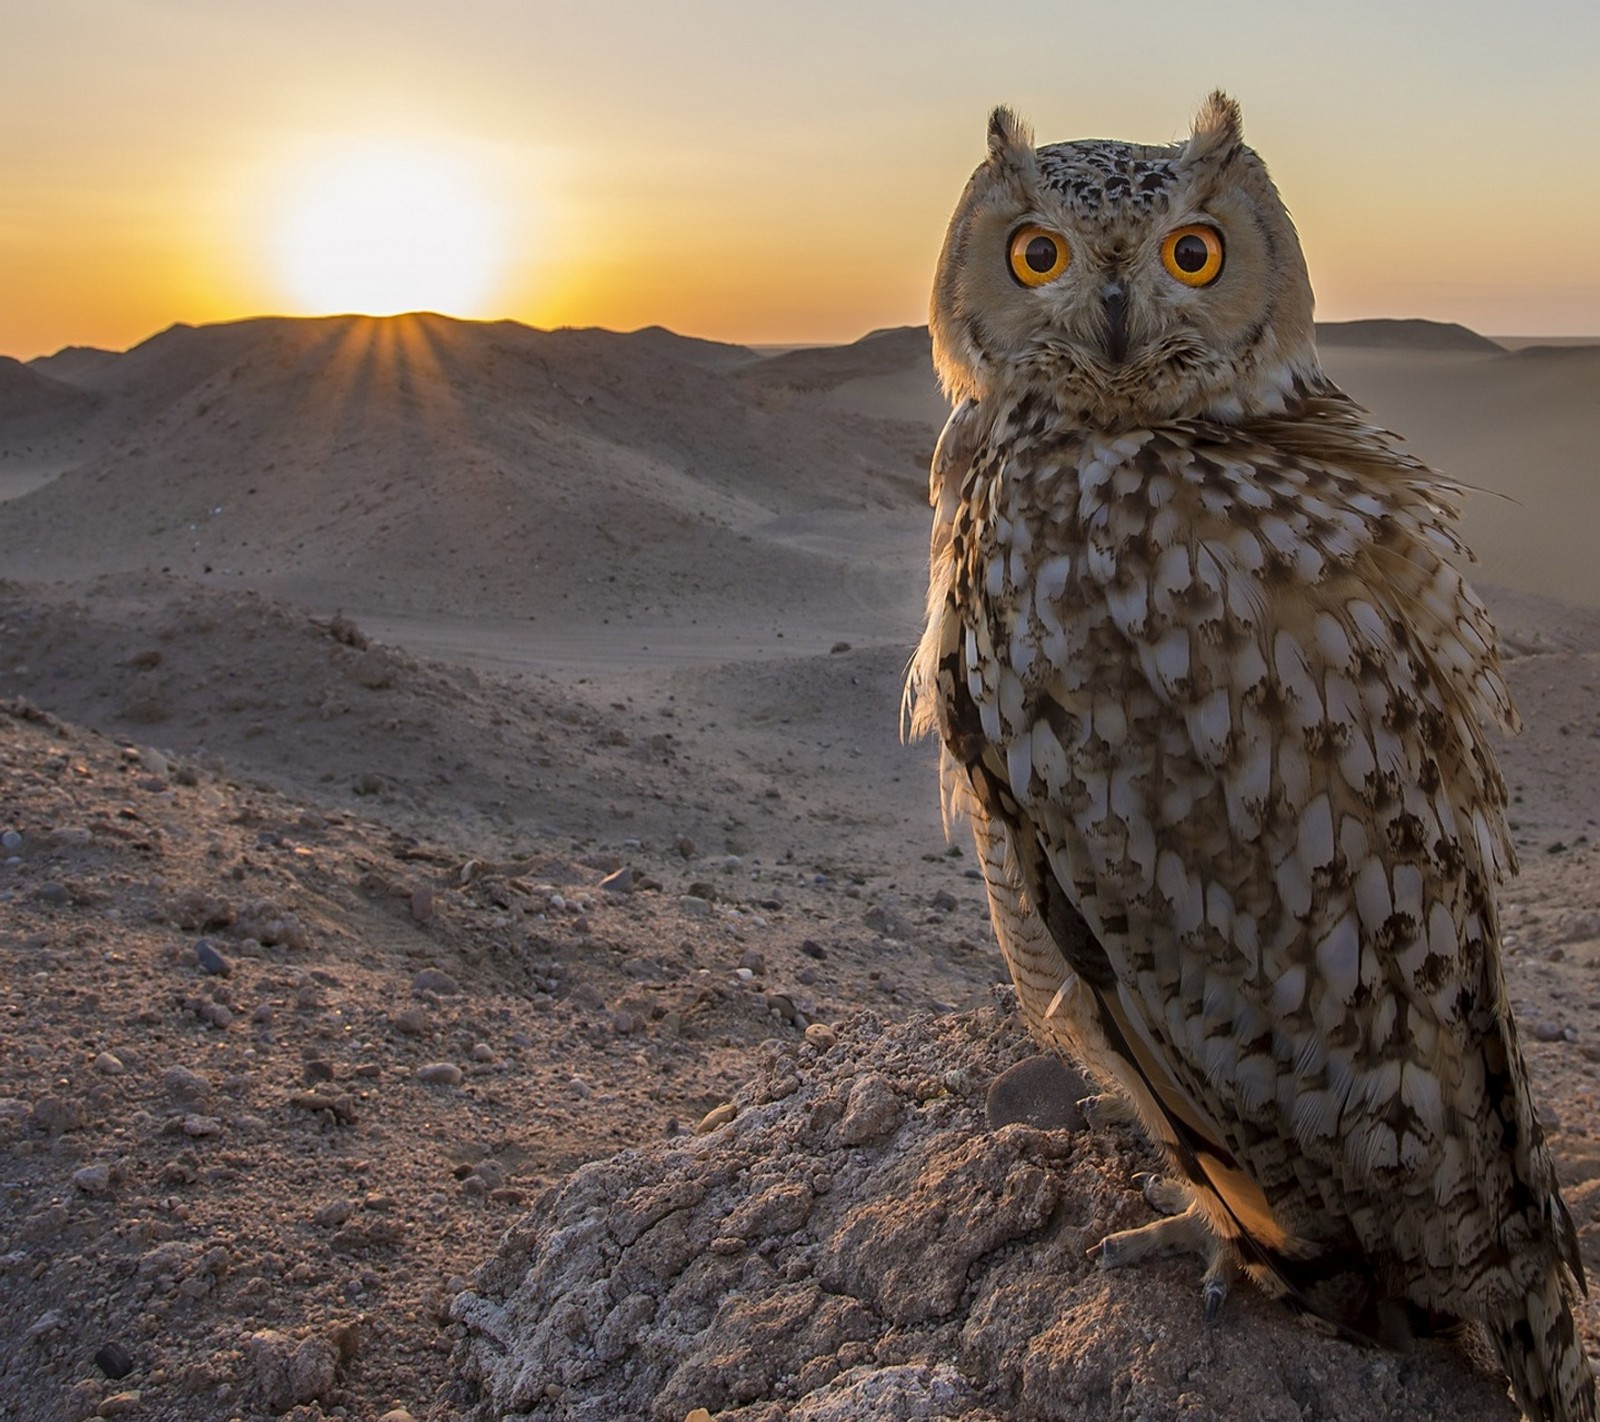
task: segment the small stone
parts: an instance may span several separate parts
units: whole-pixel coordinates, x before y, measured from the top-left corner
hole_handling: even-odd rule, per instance
[[[46,1094],[33,1104],[29,1118],[32,1125],[50,1135],[57,1135],[80,1128],[86,1123],[87,1115],[83,1102],[76,1098],[58,1097]]]
[[[473,1061],[480,1063],[492,1063],[495,1059],[495,1053],[492,1047],[484,1042],[477,1042],[470,1051]]]
[[[403,1407],[392,1409],[381,1416],[377,1422],[416,1422],[414,1415],[407,1409]]]
[[[81,1168],[73,1173],[72,1178],[74,1186],[85,1194],[94,1195],[102,1195],[109,1192],[111,1181],[110,1168],[104,1164],[95,1164]]]
[[[131,1354],[123,1345],[115,1341],[110,1341],[103,1345],[94,1355],[94,1361],[105,1376],[112,1380],[119,1380],[133,1371],[134,1363]]]
[[[1561,1023],[1545,1020],[1534,1023],[1533,1034],[1537,1041],[1548,1043],[1559,1042],[1565,1040],[1565,1030]]]
[[[427,922],[433,915],[435,907],[435,898],[433,889],[427,885],[416,889],[410,897],[409,908],[412,919],[419,924]]]
[[[169,1095],[176,1100],[185,1101],[203,1100],[211,1094],[212,1085],[208,1078],[181,1066],[172,1066],[163,1075],[163,1084]]]
[[[219,1118],[201,1115],[188,1115],[183,1118],[182,1125],[183,1134],[192,1138],[206,1138],[221,1134],[223,1125]]]
[[[38,886],[34,893],[34,897],[40,902],[53,905],[64,905],[70,902],[71,896],[67,888],[62,884],[56,881],[46,881]]]
[[[705,1407],[697,1407],[686,1414],[684,1422],[713,1422],[713,1415]],[[849,644],[836,644],[835,650],[849,650]]]
[[[828,1050],[837,1043],[837,1033],[831,1025],[823,1023],[813,1023],[805,1028],[805,1038],[819,1050]]]
[[[821,945],[810,939],[804,939],[800,945],[800,951],[808,957],[820,961],[827,957],[826,951]]]
[[[696,1134],[707,1134],[733,1121],[738,1113],[735,1103],[728,1102],[715,1107],[703,1117],[696,1127]]]
[[[1084,1079],[1053,1054],[1037,1054],[1017,1063],[996,1077],[989,1087],[985,1106],[986,1118],[990,1131],[1009,1124],[1021,1123],[1040,1129],[1082,1130],[1087,1123],[1077,1103],[1092,1092]]]
[[[635,870],[630,866],[625,866],[605,876],[600,882],[599,887],[605,891],[618,894],[632,894],[635,889]]]
[[[459,983],[448,973],[432,966],[421,970],[413,977],[411,988],[414,995],[430,991],[440,995],[457,995],[462,991]]]
[[[311,1402],[331,1391],[335,1385],[338,1355],[335,1345],[326,1339],[313,1337],[296,1344],[294,1340],[274,1330],[264,1330],[251,1336],[246,1347],[247,1357],[253,1369],[255,1386],[267,1407],[274,1412],[282,1412],[297,1405]]]
[[[113,1053],[106,1051],[98,1054],[93,1061],[93,1069],[102,1075],[115,1076],[125,1074],[126,1066],[120,1058]]]
[[[939,890],[932,896],[931,905],[936,911],[949,912],[953,911],[959,906],[959,902],[954,895],[945,890]]]
[[[694,917],[709,917],[711,910],[711,904],[706,900],[694,895],[684,895],[679,898],[679,905],[685,913]]]
[[[209,939],[202,937],[194,945],[195,960],[200,969],[207,974],[226,977],[233,973],[233,963],[215,947]]]
[[[8,851],[13,851],[20,848],[23,842],[23,836],[15,830],[7,830],[0,834],[0,847]]]
[[[459,1085],[465,1077],[461,1068],[453,1063],[445,1062],[437,1062],[420,1066],[415,1074],[418,1080],[427,1084],[440,1084],[450,1086]]]
[[[356,1202],[347,1198],[343,1198],[331,1202],[317,1209],[311,1216],[312,1224],[322,1228],[334,1228],[346,1222],[357,1210]]]
[[[101,1418],[112,1418],[120,1416],[135,1409],[140,1404],[141,1396],[140,1390],[126,1390],[109,1396],[102,1400],[96,1410],[96,1415]]]
[[[625,1010],[620,1010],[612,1013],[611,1022],[612,1030],[619,1035],[629,1035],[636,1029],[637,1024],[634,1014]]]
[[[335,1070],[332,1062],[319,1058],[313,1058],[305,1061],[303,1065],[303,1074],[305,1082],[309,1085],[331,1082],[335,1076]]]
[[[421,1007],[411,1006],[401,1010],[392,1017],[392,1024],[395,1030],[402,1035],[419,1037],[427,1034],[429,1030],[429,1017]]]

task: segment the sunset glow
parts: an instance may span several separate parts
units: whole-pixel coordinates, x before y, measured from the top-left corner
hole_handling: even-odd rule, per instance
[[[275,271],[286,295],[300,315],[350,312],[377,315],[426,310],[459,316],[484,315],[491,307],[504,256],[498,215],[465,174],[443,158],[391,145],[369,144],[328,155],[297,177],[273,237]]]
[[[1600,335],[1600,292],[1589,257],[1600,218],[1600,165],[1586,146],[1561,139],[1595,127],[1600,13],[1593,0],[1529,0],[1513,21],[1486,0],[1352,1],[1332,12],[1241,0],[1215,0],[1202,27],[1178,0],[1152,6],[1136,66],[1109,62],[1128,51],[1126,20],[1115,6],[1073,10],[1070,79],[1050,27],[1029,45],[968,0],[928,0],[908,26],[901,8],[826,0],[801,8],[711,0],[703,6],[521,6],[466,0],[457,6],[102,4],[11,6],[1,98],[0,352],[28,359],[78,342],[122,349],[166,326],[273,313],[438,311],[547,325],[666,326],[689,334],[744,343],[845,342],[875,328],[924,322],[932,268],[951,208],[984,151],[986,114],[1002,102],[1028,116],[1042,140],[1105,136],[1161,144],[1181,137],[1202,96],[1221,85],[1242,103],[1246,138],[1265,158],[1302,234],[1323,320],[1387,316],[1461,322],[1488,334]]]

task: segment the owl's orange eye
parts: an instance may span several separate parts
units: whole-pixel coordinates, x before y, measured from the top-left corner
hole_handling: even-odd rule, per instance
[[[1066,270],[1070,254],[1066,241],[1060,235],[1034,224],[1028,224],[1018,229],[1012,236],[1009,246],[1010,269],[1015,279],[1025,286],[1038,287],[1055,280]]]
[[[1176,229],[1165,238],[1161,250],[1163,264],[1170,275],[1187,286],[1199,288],[1208,285],[1219,276],[1223,268],[1224,254],[1221,234],[1209,226],[1190,225]]]

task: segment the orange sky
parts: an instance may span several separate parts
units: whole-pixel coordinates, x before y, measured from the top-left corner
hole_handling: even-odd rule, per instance
[[[1400,6],[1363,0],[1312,9],[1263,0],[990,10],[966,3],[612,4],[279,0],[269,7],[218,0],[0,0],[0,352],[26,358],[77,343],[123,348],[170,324],[362,305],[360,277],[403,256],[376,238],[319,274],[291,269],[288,230],[329,231],[295,208],[317,172],[376,145],[456,184],[457,198],[418,201],[476,213],[477,236],[404,224],[421,257],[452,239],[474,252],[443,265],[484,267],[471,297],[418,280],[416,304],[539,324],[665,325],[691,334],[753,342],[847,341],[874,327],[923,321],[932,265],[950,208],[981,152],[987,108],[1006,101],[1033,117],[1042,140],[1095,135],[1164,141],[1181,135],[1202,95],[1220,84],[1243,101],[1248,139],[1265,155],[1302,231],[1324,319],[1423,315],[1501,334],[1600,334],[1600,159],[1587,139],[1600,122],[1600,7],[1586,0],[1535,0],[1515,12],[1477,0]]]

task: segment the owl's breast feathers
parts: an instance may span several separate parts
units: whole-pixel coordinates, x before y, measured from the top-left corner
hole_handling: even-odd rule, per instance
[[[1503,784],[1485,725],[1515,723],[1489,618],[1455,568],[1454,488],[1398,449],[1331,388],[1283,417],[1233,427],[1190,421],[1112,436],[1060,429],[1041,406],[958,407],[935,456],[929,621],[909,679],[914,729],[939,729],[949,795],[973,816],[1000,935],[1032,1025],[1054,1018],[1093,1071],[1121,1087],[1254,1271],[1348,1331],[1382,1339],[1430,1317],[1481,1316],[1483,1301],[1523,1295],[1557,1253],[1582,1280],[1576,1245],[1529,1098],[1500,968],[1493,885],[1513,867]]]

